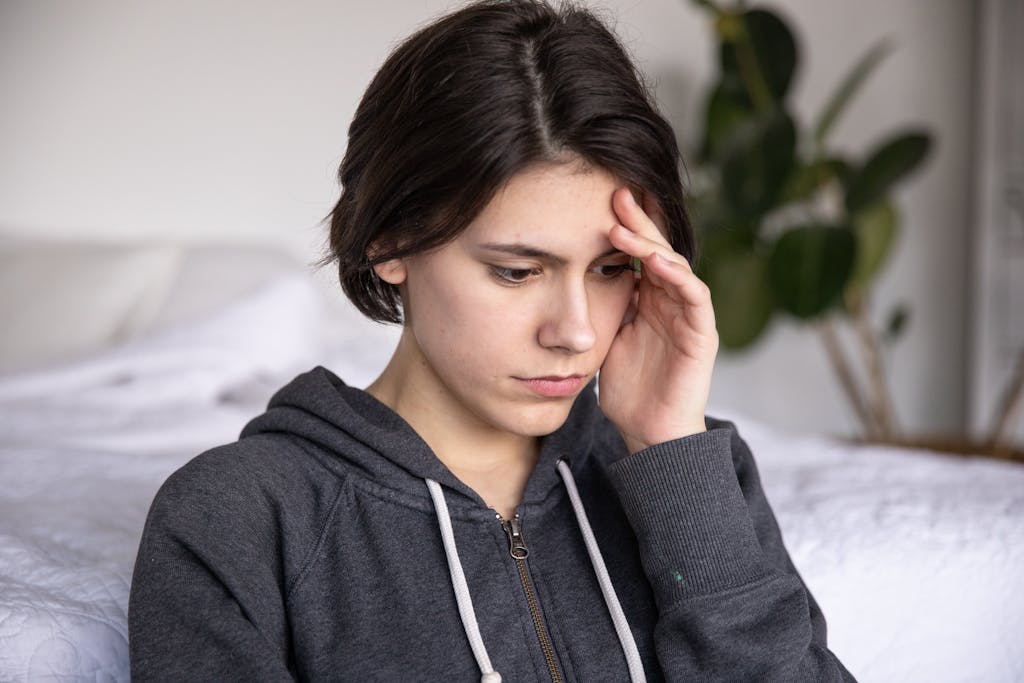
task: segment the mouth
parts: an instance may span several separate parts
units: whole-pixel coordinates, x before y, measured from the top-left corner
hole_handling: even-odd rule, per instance
[[[558,398],[572,396],[580,390],[586,381],[586,375],[567,375],[565,376],[550,376],[527,378],[516,378],[535,393],[543,397]]]

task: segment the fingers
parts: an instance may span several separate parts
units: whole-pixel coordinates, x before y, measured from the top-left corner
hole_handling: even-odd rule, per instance
[[[646,194],[642,195],[643,207],[638,205],[631,191],[623,186],[613,193],[613,208],[621,221],[620,226],[626,230],[612,230],[614,246],[635,256],[643,257],[656,250],[668,260],[683,263],[687,260],[675,251],[666,237],[667,231],[664,219],[653,197]],[[631,242],[636,251],[625,248],[614,239],[615,232],[627,238],[631,235],[641,238]]]
[[[688,264],[667,260],[658,253],[654,253],[643,260],[646,270],[644,275],[654,285],[662,289],[668,297],[684,307],[688,319],[693,327],[698,333],[711,334],[715,332],[716,326],[709,287],[691,271]]]
[[[694,280],[703,286],[702,282],[694,275],[688,262],[680,255],[667,246],[653,241],[621,225],[614,226],[608,235],[613,246],[628,254],[639,258],[642,265],[641,281],[646,280],[656,287],[666,289],[673,299],[680,300],[678,296],[673,295],[671,291],[677,284],[680,274]],[[675,267],[667,272],[664,267],[657,267],[660,260]],[[674,276],[666,281],[665,274]]]
[[[608,235],[612,245],[631,256],[639,257],[643,265],[642,280],[661,290],[672,300],[688,309],[687,316],[698,331],[710,333],[716,330],[709,287],[694,274],[688,261],[673,249],[655,220],[665,222],[652,198],[644,196],[644,207],[639,206],[628,188],[619,188],[613,195],[613,207],[622,223],[613,227]]]
[[[657,252],[642,260],[652,278],[658,278],[661,286],[667,289],[669,296],[682,302],[698,305],[710,300],[710,294],[707,287],[689,268],[687,264],[667,260]]]
[[[610,230],[609,238],[613,246],[629,255],[638,257],[642,260],[654,253],[658,253],[666,260],[689,266],[685,258],[673,250],[663,238],[653,239],[624,225],[616,225]]]
[[[643,208],[639,205],[631,191],[624,187],[616,190],[612,197],[613,209],[623,225],[638,234],[671,250],[671,247],[665,235],[665,227],[656,221],[664,222],[653,198],[646,194],[642,196]]]
[[[644,212],[654,222],[660,233],[668,239],[667,223],[656,200],[652,194],[646,193],[642,193],[641,205]]]

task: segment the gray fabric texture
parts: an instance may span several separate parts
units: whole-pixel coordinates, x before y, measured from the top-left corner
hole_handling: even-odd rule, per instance
[[[483,640],[503,681],[552,681],[517,564],[496,514],[474,491],[455,477],[403,419],[364,391],[351,387],[319,365],[276,392],[266,412],[245,425],[238,441],[205,451],[170,477],[157,494],[147,520],[133,576],[129,610],[131,666],[133,680],[244,681],[480,681],[480,672],[460,620],[435,513],[424,478],[433,478],[442,486]],[[562,681],[628,681],[626,662],[555,463],[567,460],[650,680],[693,681],[854,681],[827,645],[825,618],[790,559],[759,479],[754,458],[732,423],[707,418],[708,431],[629,455],[617,431],[602,414],[591,386],[578,398],[565,425],[546,438],[518,510],[527,547],[526,575]]]

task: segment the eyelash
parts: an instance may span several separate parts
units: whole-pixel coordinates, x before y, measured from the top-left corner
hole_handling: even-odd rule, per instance
[[[497,266],[490,266],[490,272],[500,283],[511,286],[517,286],[525,283],[528,277],[541,274],[539,269],[527,269],[509,268]]]
[[[530,277],[539,275],[541,271],[535,268],[524,269],[495,266],[489,266],[491,274],[502,284],[508,286],[519,286],[525,284]],[[596,266],[595,268],[604,271],[611,270],[611,273],[602,272],[596,273],[603,281],[611,282],[624,273],[633,271],[632,263],[625,264],[613,264]]]

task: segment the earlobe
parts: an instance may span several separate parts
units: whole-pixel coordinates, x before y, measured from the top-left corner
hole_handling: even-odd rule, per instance
[[[403,259],[395,258],[372,266],[375,272],[381,280],[393,285],[399,285],[405,281],[407,274],[406,264]]]

